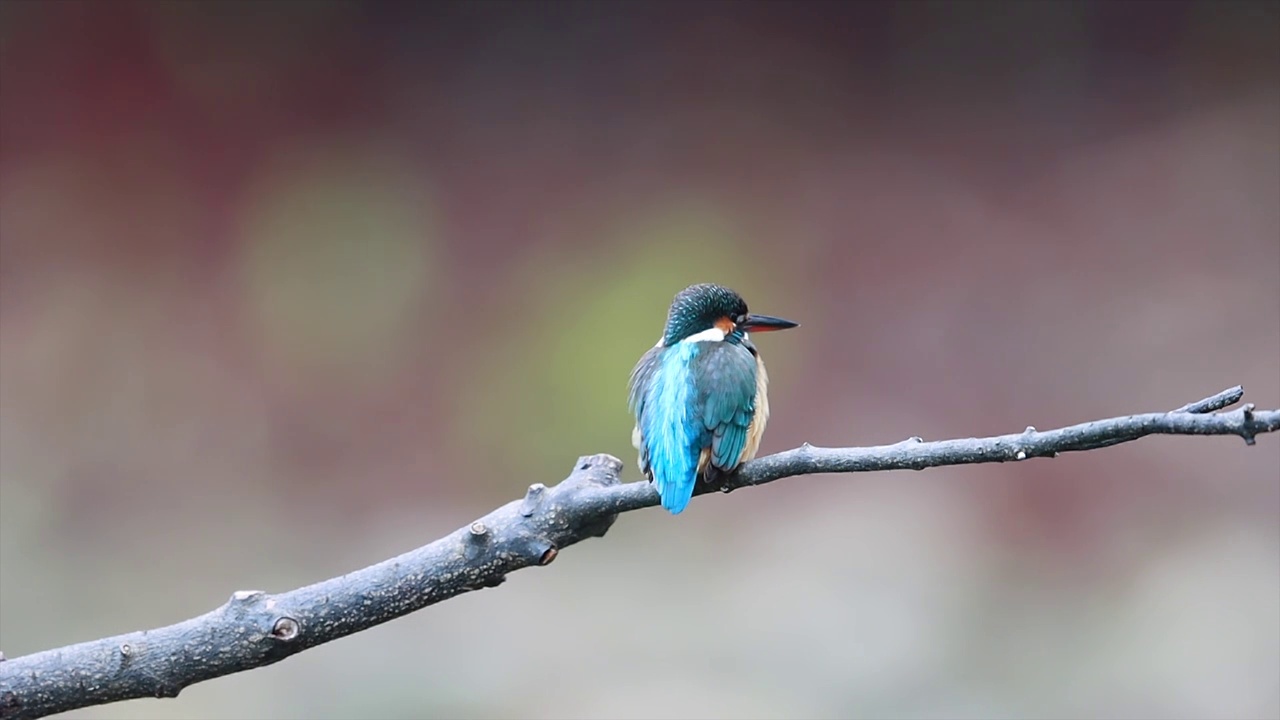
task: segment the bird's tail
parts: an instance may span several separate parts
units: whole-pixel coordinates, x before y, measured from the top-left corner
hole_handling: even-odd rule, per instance
[[[663,507],[673,514],[681,513],[691,500],[695,485],[702,423],[701,417],[690,417],[692,382],[684,369],[690,364],[698,348],[695,344],[681,343],[665,355],[649,386],[641,424],[643,437],[648,449],[648,460],[655,486],[661,497]]]
[[[662,506],[673,514],[679,514],[686,508],[691,500],[695,486],[694,472],[668,474],[654,472],[654,484],[661,497]]]
[[[659,493],[662,506],[673,514],[679,514],[688,506],[695,489],[698,466],[696,456],[682,439],[664,437],[649,447],[648,458],[651,475],[655,488]]]

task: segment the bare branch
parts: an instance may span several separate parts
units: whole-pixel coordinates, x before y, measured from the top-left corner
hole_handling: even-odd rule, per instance
[[[211,612],[174,625],[87,642],[0,661],[0,718],[37,718],[82,707],[144,697],[173,697],[190,684],[274,663],[307,649],[372,627],[466,592],[499,585],[511,571],[552,562],[560,550],[586,539],[603,536],[621,513],[659,504],[658,493],[646,482],[621,483],[622,461],[606,454],[580,458],[569,477],[555,486],[531,485],[523,499],[510,502],[467,526],[425,546],[361,570],[288,592],[236,591],[225,604]],[[1236,435],[1252,445],[1256,435],[1280,430],[1280,410],[1256,411],[1250,404],[1232,412],[1213,414],[1241,399],[1244,391],[1237,387],[1169,412],[1117,417],[1041,432],[1029,427],[1020,434],[927,442],[915,437],[892,445],[860,448],[822,448],[809,445],[754,460],[720,483],[723,492],[798,475],[893,470],[1021,460],[1100,448],[1152,435]]]

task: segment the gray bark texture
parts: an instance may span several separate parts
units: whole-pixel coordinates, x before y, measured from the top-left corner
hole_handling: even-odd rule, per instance
[[[606,454],[580,458],[566,479],[552,487],[534,483],[524,496],[427,545],[360,570],[276,595],[256,590],[237,591],[218,609],[176,624],[0,660],[0,719],[37,718],[78,708],[144,697],[176,697],[184,687],[206,680],[275,663],[307,649],[369,628],[467,592],[500,585],[513,570],[550,564],[561,550],[589,538],[603,536],[621,513],[657,505],[660,497],[648,482],[621,483],[622,461]],[[1256,435],[1280,430],[1280,410],[1257,411],[1250,404],[1231,412],[1217,412],[1241,400],[1244,391],[1237,387],[1172,411],[1117,417],[1042,432],[1030,427],[1018,434],[927,442],[915,437],[892,445],[855,448],[824,448],[808,445],[752,461],[714,487],[700,486],[697,494],[738,489],[799,475],[931,468],[950,465],[1018,461],[1106,447],[1152,435],[1236,435],[1252,446]]]

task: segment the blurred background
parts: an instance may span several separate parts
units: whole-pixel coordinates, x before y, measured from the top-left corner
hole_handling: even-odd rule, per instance
[[[186,619],[220,605],[235,589],[287,590],[379,561],[435,539],[540,483],[561,480],[581,454],[619,455],[636,480],[625,384],[634,361],[658,338],[671,295],[691,282],[718,281],[740,290],[754,310],[799,320],[803,329],[758,340],[771,369],[773,416],[762,454],[811,443],[852,445],[1003,433],[1176,407],[1239,383],[1260,407],[1280,407],[1280,7],[1266,2],[653,3],[3,2],[0,16],[0,646],[8,657]],[[73,718],[1280,718],[1280,436],[1247,447],[1237,438],[1163,438],[1027,464],[800,478],[697,502],[678,519],[655,509],[623,516],[610,533],[508,581],[259,670],[196,685],[174,700],[146,700],[77,711]]]

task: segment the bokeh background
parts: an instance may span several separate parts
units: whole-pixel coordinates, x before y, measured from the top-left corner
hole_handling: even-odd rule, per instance
[[[624,388],[632,363],[658,338],[669,298],[688,283],[717,280],[742,291],[754,309],[802,321],[802,330],[759,339],[772,373],[773,416],[763,453],[812,442],[842,446],[999,433],[1175,407],[1240,382],[1260,407],[1280,407],[1280,11],[1266,2],[641,3],[5,2],[0,10],[0,642],[8,657],[184,619],[216,607],[236,589],[286,590],[378,561],[435,539],[538,483],[559,481],[580,455],[608,451],[634,466]],[[1030,464],[796,479],[698,502],[676,519],[656,509],[624,516],[607,537],[566,551],[555,564],[266,668],[194,686],[172,701],[147,700],[77,711],[74,718],[1280,718],[1280,437],[1250,447],[1235,438],[1163,438]]]

